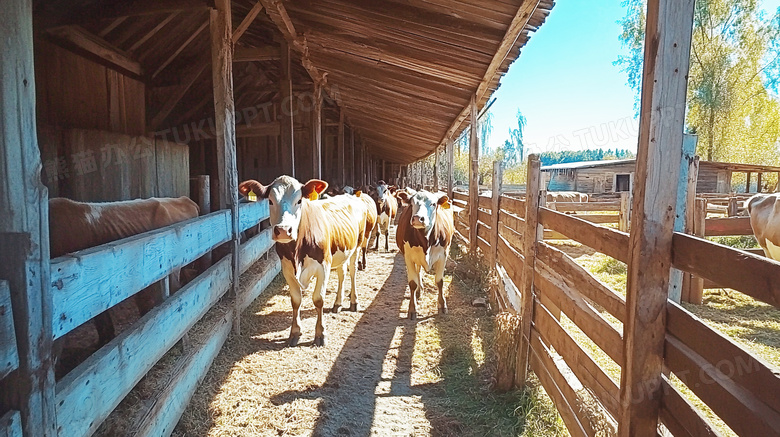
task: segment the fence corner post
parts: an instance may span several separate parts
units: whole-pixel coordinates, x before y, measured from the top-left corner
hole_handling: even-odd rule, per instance
[[[502,193],[503,166],[501,161],[493,161],[492,188],[491,221],[492,238],[490,242],[491,244],[491,249],[488,260],[492,269],[495,268],[498,258],[498,247],[500,236],[499,228],[500,216],[500,201]]]
[[[630,219],[631,199],[631,193],[627,191],[620,192],[620,201],[619,224],[619,230],[623,232],[628,232],[629,230]]]

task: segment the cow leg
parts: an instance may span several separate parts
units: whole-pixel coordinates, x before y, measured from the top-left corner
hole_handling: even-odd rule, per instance
[[[447,314],[448,310],[447,306],[446,299],[443,292],[443,279],[446,262],[446,257],[444,260],[440,260],[436,265],[435,272],[435,280],[438,290],[438,310],[440,315]]]
[[[412,261],[405,260],[406,262],[408,282],[410,289],[410,300],[408,314],[408,318],[411,320],[416,320],[417,316],[417,299],[419,295],[420,283],[420,268]]]
[[[362,259],[362,260],[358,262],[358,270],[364,270],[366,267],[366,253],[368,244],[367,240],[361,248],[360,248]]]
[[[343,292],[344,281],[345,275],[345,271],[347,266],[346,263],[336,269],[337,274],[338,278],[338,283],[336,297],[333,308],[332,309],[332,313],[338,313],[342,310]]]
[[[374,250],[377,251],[379,250],[379,241],[381,233],[380,230],[380,225],[377,225],[374,232],[375,244]]]
[[[357,263],[358,254],[357,249],[354,255],[349,263],[348,267],[348,271],[350,278],[351,282],[350,299],[350,306],[349,310],[353,312],[357,312],[358,308],[356,288],[356,271],[355,266]]]
[[[292,264],[288,259],[282,259],[282,268],[283,274],[288,284],[288,285],[293,313],[291,329],[288,341],[288,346],[293,347],[297,345],[301,336],[300,321],[300,308],[302,300],[302,296],[301,289]]]
[[[389,252],[389,223],[390,223],[388,219],[387,225],[384,230],[385,240],[385,251],[388,252]]]
[[[325,346],[326,342],[323,320],[323,309],[324,301],[323,297],[326,288],[331,267],[329,264],[324,263],[320,266],[320,270],[316,275],[316,282],[314,292],[312,297],[317,313],[317,320],[315,330],[315,334],[313,346]]]

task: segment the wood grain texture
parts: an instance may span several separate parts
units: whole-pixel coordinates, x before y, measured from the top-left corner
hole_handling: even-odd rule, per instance
[[[704,236],[732,236],[753,235],[753,231],[751,226],[749,217],[729,217],[725,218],[706,218]]]
[[[545,208],[541,208],[539,218],[544,227],[556,231],[597,251],[605,254],[625,263],[628,261],[628,246],[629,234],[610,228],[596,225],[575,217]]]
[[[479,184],[478,180],[479,176],[479,163],[480,147],[479,143],[477,118],[478,110],[475,96],[471,96],[470,118],[469,155],[469,194],[468,198],[470,234],[469,238],[470,244],[470,252],[475,255],[477,246],[477,232],[478,210]]]
[[[268,200],[264,199],[256,202],[243,203],[239,205],[239,229],[241,233],[253,226],[257,226],[260,222],[269,218],[270,214]]]
[[[268,228],[250,239],[246,242],[240,245],[240,271],[242,274],[248,269],[272,248],[274,247],[274,243],[271,237],[272,228]]]
[[[712,426],[702,415],[697,408],[690,403],[676,388],[671,385],[668,379],[665,376],[662,381],[662,388],[663,392],[662,405],[659,420],[677,437],[717,437],[723,434]]]
[[[4,414],[0,419],[0,437],[23,437],[20,411],[13,410]]]
[[[522,324],[522,336],[517,357],[515,382],[523,387],[527,377],[527,371],[529,366],[531,325],[533,319],[534,283],[536,246],[540,236],[538,231],[539,223],[539,206],[541,191],[541,164],[539,155],[532,154],[528,156],[527,171],[527,188],[525,222],[526,226],[523,232],[523,247],[522,251],[524,259],[522,284],[520,286],[522,301],[521,310]]]
[[[164,278],[174,269],[194,261],[217,245],[229,240],[230,234],[229,211],[221,211],[183,222],[161,229],[74,253],[52,260],[51,288],[55,310],[53,318],[54,338],[58,338],[148,286]]]
[[[268,268],[261,278],[260,278],[253,284],[251,286],[246,293],[240,296],[238,304],[238,308],[242,311],[246,310],[252,302],[260,296],[267,288],[271,282],[281,271],[281,263],[279,259],[273,255],[271,255],[273,261],[268,267]]]
[[[139,320],[132,328],[127,329],[71,372],[57,384],[58,426],[58,436],[69,436],[88,435],[95,431],[111,412],[135,385],[155,364],[224,294],[230,286],[231,268],[231,259],[227,256]]]
[[[7,281],[0,279],[0,381],[12,371],[18,368],[19,364],[19,358],[17,350],[17,342],[12,311],[10,289]]]

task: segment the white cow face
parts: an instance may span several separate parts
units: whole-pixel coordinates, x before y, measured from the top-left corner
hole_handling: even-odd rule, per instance
[[[294,178],[287,176],[281,176],[268,186],[264,186],[258,182],[254,181],[243,182],[239,187],[241,194],[246,195],[244,191],[248,188],[258,196],[269,200],[270,218],[270,223],[273,229],[272,239],[280,243],[288,243],[297,240],[299,227],[301,222],[303,202],[317,200],[322,193],[327,189],[327,183],[323,181],[314,179],[302,184]]]
[[[426,235],[432,230],[438,208],[450,208],[450,204],[448,196],[442,193],[436,194],[425,191],[418,191],[410,197],[403,191],[401,195],[407,197],[407,202],[412,210],[411,223],[413,227],[423,231]]]

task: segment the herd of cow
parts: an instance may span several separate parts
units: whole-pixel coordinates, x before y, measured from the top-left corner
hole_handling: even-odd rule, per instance
[[[400,190],[381,181],[366,190],[332,189],[327,195],[328,183],[315,179],[304,184],[289,176],[281,176],[266,186],[252,179],[239,184],[239,193],[248,200],[268,199],[273,239],[290,292],[293,314],[289,345],[294,347],[300,339],[300,308],[303,292],[313,279],[315,283],[312,299],[318,313],[313,345],[322,346],[326,340],[323,322],[323,300],[330,273],[335,270],[339,278],[333,312],[342,310],[345,275],[350,275],[350,311],[358,311],[355,276],[357,271],[367,268],[366,257],[369,241],[375,237],[378,250],[380,235],[385,235],[385,250],[389,251],[389,230],[401,203],[406,206],[398,220],[397,245],[405,260],[410,290],[408,317],[413,320],[417,318],[417,301],[423,288],[422,270],[434,274],[437,287],[439,314],[447,314],[447,305],[443,290],[443,274],[454,231],[452,206],[447,194],[409,189]],[[84,203],[56,197],[49,200],[50,252],[53,258],[163,227],[198,216],[198,206],[187,197],[100,203]],[[780,227],[775,225],[780,219],[780,194],[758,194],[746,202],[752,228],[767,257],[780,261]],[[111,316],[107,312],[95,317],[99,347],[111,340],[115,334]],[[163,296],[151,287],[136,294],[135,301],[141,315],[151,310]],[[179,289],[179,270],[170,275],[171,292]]]

